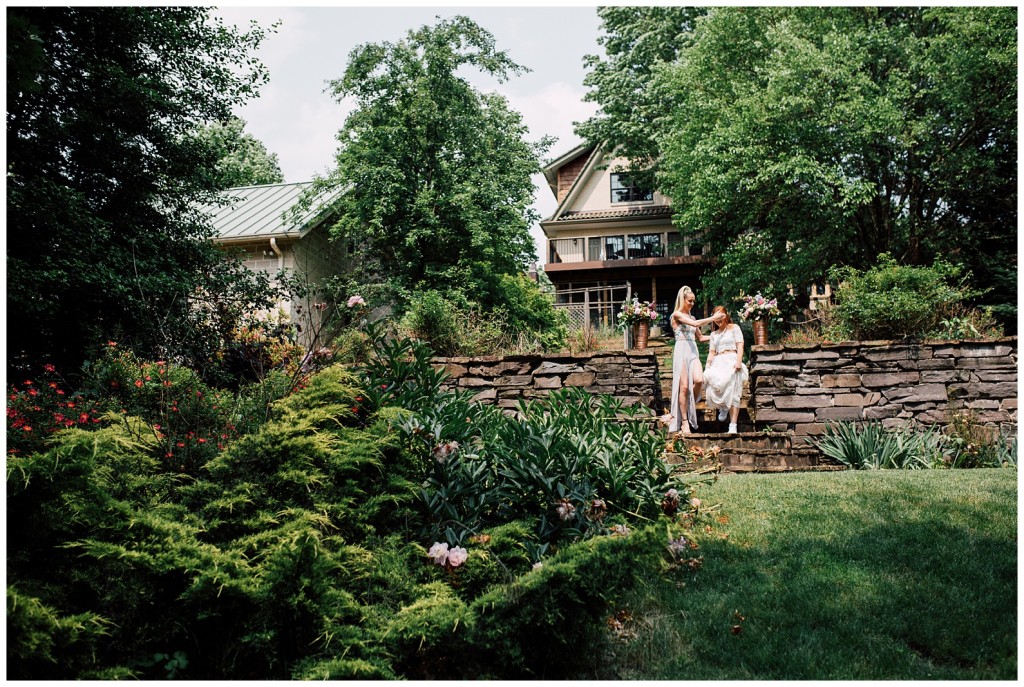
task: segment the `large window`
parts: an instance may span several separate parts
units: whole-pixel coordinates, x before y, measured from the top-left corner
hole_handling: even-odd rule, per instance
[[[657,233],[649,234],[636,234],[628,236],[628,258],[633,259],[659,257],[663,255],[661,240],[661,234]]]
[[[632,180],[628,174],[622,173],[614,173],[610,175],[611,179],[611,203],[617,203],[639,201],[653,201],[653,190],[639,186]]]
[[[588,259],[594,261],[601,261],[625,259],[625,245],[624,236],[620,235],[613,236],[593,237],[589,239],[588,253]]]

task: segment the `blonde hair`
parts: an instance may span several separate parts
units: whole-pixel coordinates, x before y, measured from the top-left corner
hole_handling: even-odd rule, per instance
[[[674,306],[674,311],[678,311],[681,310],[684,303],[684,300],[687,294],[693,294],[692,289],[688,286],[685,285],[678,291]]]

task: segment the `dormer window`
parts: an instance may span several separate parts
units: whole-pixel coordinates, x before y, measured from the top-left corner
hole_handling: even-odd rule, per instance
[[[653,190],[638,185],[632,180],[628,174],[622,173],[613,173],[610,175],[611,183],[611,203],[618,203],[640,201],[653,201]]]

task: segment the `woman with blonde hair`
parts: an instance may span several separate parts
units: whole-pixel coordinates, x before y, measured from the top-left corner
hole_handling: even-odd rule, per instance
[[[678,292],[670,322],[675,336],[675,346],[673,356],[673,373],[670,412],[661,419],[668,424],[670,432],[690,433],[697,426],[696,409],[696,401],[700,396],[704,379],[697,347],[697,340],[704,341],[709,339],[700,331],[700,327],[711,322],[720,320],[724,317],[721,313],[699,320],[695,319],[689,314],[695,301],[695,293],[687,286],[683,286]]]
[[[709,340],[709,351],[704,376],[706,384],[706,399],[708,408],[719,409],[718,420],[722,421],[728,416],[730,421],[728,433],[737,433],[737,425],[743,386],[749,376],[748,370],[742,361],[744,341],[740,327],[732,322],[727,310],[724,306],[716,306],[712,313],[721,313],[724,317],[715,324]]]

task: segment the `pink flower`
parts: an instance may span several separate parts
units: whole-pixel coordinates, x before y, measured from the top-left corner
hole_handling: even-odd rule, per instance
[[[366,304],[363,298],[358,295],[354,295],[348,299],[347,304],[347,308],[352,308],[358,306],[362,306]]]
[[[454,568],[459,566],[466,562],[468,558],[468,554],[467,550],[461,547],[454,547],[449,551],[447,561],[448,565]]]
[[[436,565],[444,566],[447,561],[448,555],[448,543],[435,542],[433,546],[428,551],[428,555]]]

